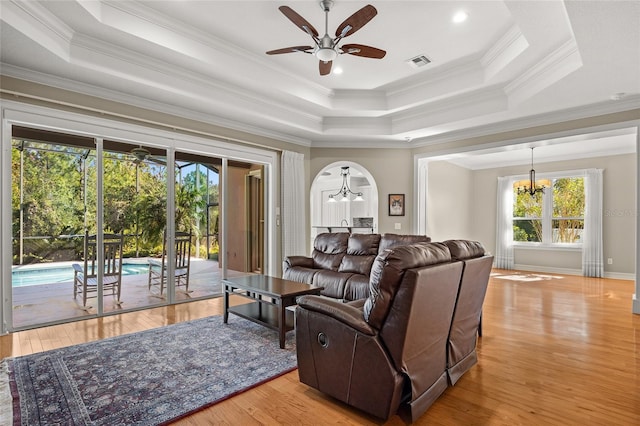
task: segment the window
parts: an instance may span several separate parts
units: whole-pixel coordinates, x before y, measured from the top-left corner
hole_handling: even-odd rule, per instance
[[[518,194],[514,188],[513,221],[513,241],[517,243],[536,243],[548,245],[574,245],[582,243],[582,234],[584,227],[585,201],[584,178],[571,176],[552,179],[552,185],[542,193],[538,192],[532,196],[528,193]]]

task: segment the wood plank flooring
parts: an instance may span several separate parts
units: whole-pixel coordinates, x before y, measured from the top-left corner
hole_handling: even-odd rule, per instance
[[[478,343],[479,363],[442,396],[416,424],[430,425],[640,425],[640,315],[631,314],[631,300],[635,284],[631,281],[494,270],[484,306],[483,336]],[[367,416],[300,383],[295,371],[176,422],[177,425],[344,424],[348,425],[381,424],[380,420]],[[222,313],[222,299],[212,299],[19,332],[0,337],[0,357],[17,356],[133,332]],[[402,425],[400,418],[394,415],[386,424]],[[278,341],[274,331],[274,345]]]

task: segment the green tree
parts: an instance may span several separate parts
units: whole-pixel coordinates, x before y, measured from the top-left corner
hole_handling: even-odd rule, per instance
[[[552,213],[553,217],[551,226],[553,234],[550,238],[553,243],[574,243],[579,241],[584,224],[584,211],[585,201],[584,182],[583,178],[559,178],[554,180],[552,188],[545,189],[548,194],[551,190],[550,196],[538,192],[532,196],[528,193],[518,194],[514,189],[514,205],[513,210],[514,220],[513,224],[514,234],[514,241],[530,241],[541,242],[543,237],[543,223],[542,219],[544,202],[552,203],[553,207]]]
[[[518,194],[514,189],[514,206],[513,210],[514,218],[523,218],[521,219],[514,219],[514,241],[534,241],[538,242],[542,241],[542,194],[538,192],[532,196],[527,193]]]
[[[579,241],[581,232],[584,226],[584,211],[585,203],[584,178],[562,178],[554,180],[553,191],[553,227],[556,232],[554,234],[554,242],[569,243],[573,243]]]
[[[78,184],[81,179],[79,167],[79,150],[64,146],[34,143],[25,144],[21,141],[14,140],[12,152],[12,207],[13,213],[12,224],[14,239],[14,259],[18,256],[20,238],[24,241],[26,261],[52,259],[60,249],[71,248],[73,243],[66,235],[75,234],[81,230],[83,225],[83,207],[79,197]],[[20,171],[23,175],[22,184],[23,204],[20,203],[21,186]],[[20,214],[22,210],[24,221],[20,226]],[[43,237],[45,238],[31,239],[27,237]]]

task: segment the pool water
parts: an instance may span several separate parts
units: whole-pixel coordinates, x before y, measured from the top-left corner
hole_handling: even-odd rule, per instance
[[[73,281],[74,277],[74,270],[70,264],[69,266],[31,269],[22,269],[12,271],[12,287],[19,287],[35,285],[60,283]],[[127,275],[146,274],[148,271],[148,265],[145,264],[123,263],[122,268],[122,274]]]

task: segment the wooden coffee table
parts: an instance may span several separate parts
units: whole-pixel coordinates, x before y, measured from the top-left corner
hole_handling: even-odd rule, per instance
[[[263,275],[250,275],[239,277],[229,278],[222,280],[224,291],[224,313],[223,320],[226,325],[228,321],[228,314],[231,313],[278,331],[280,348],[284,348],[286,332],[294,329],[294,314],[285,308],[295,305],[297,297],[304,295],[319,295],[323,287],[316,287],[306,284]],[[229,303],[229,294],[239,295],[250,299],[254,302],[231,307]]]

